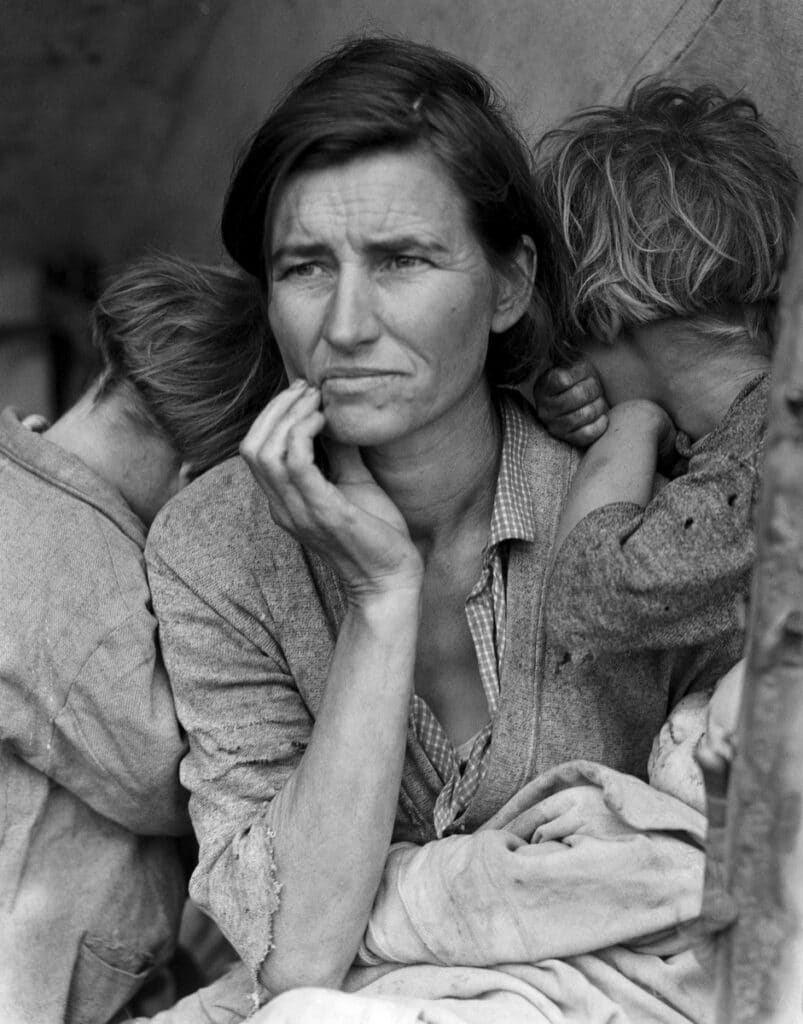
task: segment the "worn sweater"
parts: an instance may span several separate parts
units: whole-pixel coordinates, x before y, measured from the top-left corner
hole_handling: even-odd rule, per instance
[[[755,549],[753,514],[759,491],[770,381],[767,373],[756,376],[741,390],[718,427],[692,445],[684,434],[678,437],[682,473],[668,482],[646,506],[621,502],[599,508],[580,521],[565,540],[555,560],[547,602],[549,635],[558,643],[577,652],[642,652],[648,650],[680,651],[696,645],[726,642],[743,630]]]
[[[274,860],[272,801],[299,763],[312,731],[344,610],[344,593],[332,569],[272,522],[267,501],[243,463],[236,458],[209,472],[167,505],[152,527],[146,553],[163,649],[181,721],[188,732],[190,749],[182,765],[182,780],[191,792],[190,809],[200,846],[199,863],[191,883],[191,894],[216,920],[252,971],[259,967],[271,947],[271,916],[277,910],[283,865]],[[549,437],[528,412],[520,478],[533,526],[533,540],[509,542],[506,589],[506,644],[487,770],[466,811],[465,830],[474,831],[538,772],[569,759],[586,758],[644,778],[651,743],[672,705],[691,688],[710,686],[737,657],[742,635],[738,629],[703,648],[586,653],[578,658],[545,634],[545,584],[555,530],[577,460],[573,450]],[[441,784],[410,728],[393,839],[423,843],[434,838],[433,809]]]

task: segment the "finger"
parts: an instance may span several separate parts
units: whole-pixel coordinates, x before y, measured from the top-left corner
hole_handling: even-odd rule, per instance
[[[270,461],[283,461],[286,456],[288,435],[295,425],[318,410],[321,400],[319,391],[307,385],[303,386],[277,409],[271,409],[270,414],[254,424],[240,445],[240,452],[250,465],[259,464],[267,465]],[[267,408],[263,413],[269,413]]]
[[[251,452],[259,449],[267,436],[273,433],[277,426],[289,414],[296,403],[308,392],[309,386],[302,378],[297,378],[289,387],[285,389],[269,402],[254,420],[246,436],[241,443],[241,454],[244,450]]]
[[[535,815],[532,819],[535,825],[539,825],[557,818],[566,812],[572,805],[571,801],[567,796],[567,790],[561,790],[540,800],[533,808],[533,813],[539,816],[541,820],[536,820]]]
[[[325,425],[325,416],[319,408],[313,408],[305,416],[298,418],[287,430],[283,448],[277,460],[275,451],[269,455],[265,454],[267,446],[263,447],[258,466],[254,471],[257,478],[265,481],[265,487],[285,508],[289,517],[297,527],[302,528],[309,525],[313,520],[322,516],[341,502],[339,493],[326,479],[316,461],[314,441]]]
[[[287,460],[288,453],[287,448],[289,434],[296,425],[311,417],[319,417],[309,428],[314,433],[322,428],[321,415],[317,407],[320,403],[320,396],[310,389],[291,401],[282,420],[277,424],[271,434],[261,439],[252,435],[241,443],[240,450],[242,456],[261,489],[267,494],[272,515],[281,526],[288,527],[288,516],[292,515],[289,505],[291,485],[288,479]],[[296,465],[304,461],[304,455],[297,448],[296,455]],[[303,436],[297,443],[303,447]]]
[[[358,483],[373,479],[363,460],[358,447],[354,445],[348,445],[327,438],[324,443],[330,470],[330,478],[338,485]]]
[[[325,424],[325,418],[321,410],[314,408],[306,415],[296,420],[287,430],[286,434],[284,460],[287,473],[290,478],[305,474],[310,469],[314,469],[316,473],[322,476],[318,467],[315,462],[314,439],[321,431]]]
[[[535,404],[540,418],[550,421],[559,417],[575,414],[592,407],[596,410],[595,416],[607,410],[607,404],[598,381],[588,379],[557,395],[545,399]]]
[[[555,386],[565,389],[571,388],[585,381],[593,381],[599,385],[599,379],[596,370],[590,362],[581,359],[565,367],[555,368],[554,379]]]
[[[550,821],[539,826],[533,834],[532,842],[537,843],[552,841],[559,841],[573,834],[577,831],[576,815],[569,811]]]
[[[566,367],[555,367],[546,372],[539,380],[545,395],[552,396],[572,388],[581,382],[592,379],[599,387],[599,380],[594,368],[587,360],[579,360]]]
[[[562,439],[575,447],[582,448],[587,448],[600,438],[606,432],[608,425],[608,415],[602,415],[592,422],[567,433]]]
[[[594,400],[584,404],[554,419],[550,425],[564,434],[568,434],[575,430],[595,422],[608,413],[608,409],[604,398],[599,397]]]

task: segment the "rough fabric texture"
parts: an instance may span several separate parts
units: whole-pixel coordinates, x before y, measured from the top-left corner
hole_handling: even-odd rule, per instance
[[[400,844],[391,853],[367,933],[376,966],[352,968],[342,992],[306,987],[279,996],[250,1018],[253,1024],[458,1024],[709,1024],[713,1021],[712,944],[683,927],[698,914],[702,889],[704,817],[685,804],[633,778],[587,761],[556,766],[527,785],[475,835],[451,837],[424,845]],[[542,801],[553,794],[577,785],[598,787],[624,830],[614,841],[579,832],[560,843],[530,844],[533,827],[543,820]],[[247,974],[242,968],[156,1018],[153,1024],[194,1024],[198,1020],[228,1024],[246,1017]]]
[[[157,657],[156,624],[150,608],[144,565],[145,528],[118,496],[80,461],[21,426],[13,412],[5,411],[0,422],[0,862],[0,1020],[23,1024],[101,1023],[110,1019],[146,978],[149,970],[170,956],[184,898],[184,881],[174,837],[189,830],[185,793],[178,782],[178,764],[186,745],[176,720],[166,674]]]
[[[402,843],[391,851],[366,932],[364,951],[372,962],[488,967],[502,963],[528,963],[556,957],[565,958],[626,942],[666,954],[683,948],[687,942],[673,930],[699,914],[703,880],[705,819],[699,812],[637,779],[590,762],[576,760],[547,771],[522,789],[483,829],[470,836],[455,836],[419,847]],[[615,839],[580,830],[562,842],[531,842],[534,830],[544,819],[539,804],[551,795],[574,786],[596,786],[623,829]]]
[[[417,965],[397,969],[353,994],[317,988],[297,989],[279,996],[251,1018],[249,1024],[392,1024],[600,1024],[714,1024],[710,992],[714,955],[710,939],[694,949],[663,960],[646,955],[639,959],[640,973],[634,972],[634,954],[620,946],[596,954],[557,960],[552,958],[531,964],[504,964],[492,969]],[[655,977],[661,977],[662,993],[650,990]],[[675,1002],[666,1001],[665,993],[671,989]]]
[[[713,1021],[713,989],[709,967],[711,940],[693,941],[682,927],[699,913],[704,863],[705,816],[642,782],[590,762],[571,762],[548,771],[525,787],[476,835],[452,837],[420,847],[405,844],[392,853],[369,923],[368,939],[380,968],[354,968],[345,984],[351,996],[311,988],[280,997],[254,1018],[261,1024],[312,1024],[323,1010],[327,1021],[404,1024],[409,1021],[549,1024],[706,1024]],[[557,843],[529,844],[542,800],[563,789],[590,784],[602,790],[606,804],[628,831],[613,841],[579,833]],[[393,970],[392,962],[412,965]]]
[[[741,631],[755,552],[753,512],[758,495],[770,377],[765,373],[749,383],[737,397],[720,426],[691,446],[681,440],[679,452],[689,460],[685,472],[665,485],[645,508],[625,503],[602,506],[583,519],[569,534],[556,557],[548,594],[548,636],[574,652],[599,651],[639,653],[648,650],[678,651],[691,645],[720,644]]]
[[[271,918],[278,905],[283,864],[273,862],[271,840],[277,795],[299,762],[310,737],[344,609],[342,590],[330,567],[308,553],[271,521],[267,501],[241,460],[234,459],[207,473],[170,503],[153,524],[146,553],[163,648],[179,714],[191,745],[181,769],[200,846],[199,863],[190,885],[193,898],[211,915],[253,972],[257,970],[271,947]],[[644,778],[651,743],[672,705],[690,689],[711,686],[737,659],[743,638],[739,627],[703,648],[575,655],[545,638],[545,579],[558,519],[576,463],[574,451],[549,437],[528,411],[528,434],[521,461],[535,539],[511,542],[507,573],[505,658],[487,771],[465,814],[465,830],[472,833],[539,772],[568,759],[586,758]],[[441,785],[413,732],[409,734],[393,840],[424,843],[434,838],[432,813]]]

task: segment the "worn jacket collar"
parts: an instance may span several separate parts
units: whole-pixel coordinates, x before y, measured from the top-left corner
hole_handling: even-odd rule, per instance
[[[6,408],[0,415],[0,453],[30,472],[56,487],[87,503],[109,519],[131,540],[141,548],[145,545],[146,527],[117,491],[76,456],[49,441],[43,436],[24,427],[14,409]]]

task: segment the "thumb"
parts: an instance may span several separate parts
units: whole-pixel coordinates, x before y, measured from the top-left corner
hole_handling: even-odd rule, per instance
[[[358,447],[327,439],[325,443],[325,450],[329,466],[329,476],[331,481],[336,484],[349,484],[357,483],[372,479],[368,470],[363,461]]]

